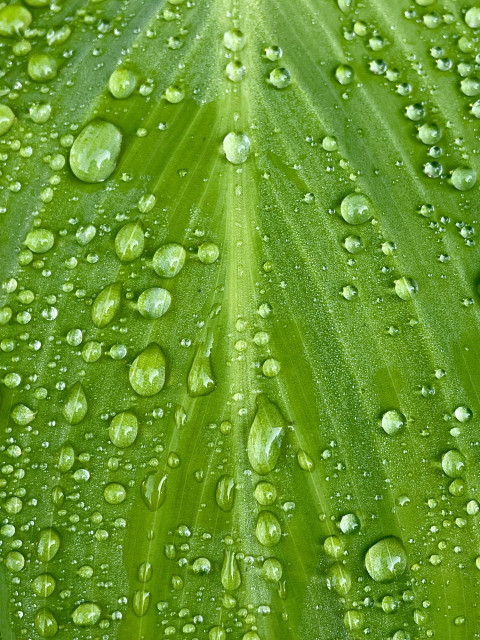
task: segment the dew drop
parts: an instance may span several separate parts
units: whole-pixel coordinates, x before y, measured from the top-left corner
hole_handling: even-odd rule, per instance
[[[101,119],[96,119],[84,127],[73,143],[70,152],[70,164],[72,171],[77,178],[86,183],[101,183],[111,176],[116,167],[122,143],[122,135],[119,129],[111,123]]]
[[[404,573],[406,567],[407,559],[406,553],[402,543],[397,537],[389,536],[372,545],[368,550],[365,557],[365,564],[367,571],[372,578],[377,582],[385,583],[393,581]]]
[[[359,193],[352,193],[344,198],[341,204],[341,214],[344,220],[348,223],[354,225],[362,224],[368,221],[372,216],[372,204],[370,199],[366,195]]]
[[[277,463],[280,453],[286,422],[276,405],[269,400],[263,393],[257,397],[257,411],[250,429],[248,439],[248,458],[253,469],[258,473],[262,475],[266,474],[272,471]]]
[[[160,346],[155,343],[150,343],[145,350],[138,355],[131,366],[129,374],[129,380],[132,387],[137,394],[141,396],[152,396],[160,392],[164,385],[166,373],[166,363],[165,356]]]
[[[228,161],[233,164],[243,164],[247,159],[250,152],[250,140],[245,134],[231,132],[226,135],[223,141],[223,150]]]

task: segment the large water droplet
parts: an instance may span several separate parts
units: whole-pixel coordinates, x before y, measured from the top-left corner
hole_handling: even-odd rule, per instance
[[[67,399],[63,408],[63,414],[68,423],[72,425],[76,425],[82,421],[86,414],[88,409],[88,405],[86,395],[82,384],[78,380],[70,389]]]
[[[52,528],[49,528],[41,530],[37,543],[37,557],[42,562],[48,562],[53,559],[59,550],[61,541],[58,532]]]
[[[231,132],[224,137],[223,144],[223,150],[228,161],[234,164],[243,164],[247,159],[250,152],[250,139],[244,134]]]
[[[213,371],[211,361],[211,352],[213,345],[213,332],[208,332],[206,339],[198,347],[194,357],[188,374],[187,383],[189,395],[193,397],[208,395],[216,388],[216,380]]]
[[[232,591],[239,588],[242,580],[240,570],[237,563],[234,551],[231,547],[227,547],[225,551],[224,559],[221,574],[221,580],[223,587],[227,590]]]
[[[77,607],[72,614],[72,618],[75,625],[80,626],[91,626],[95,625],[98,621],[100,617],[101,613],[101,609],[96,603],[90,602],[85,602]]]
[[[130,446],[135,442],[138,432],[138,421],[135,415],[129,412],[123,412],[116,415],[111,421],[109,429],[109,436],[112,443],[119,448],[125,448]]]
[[[368,549],[365,558],[365,565],[368,573],[375,581],[384,583],[393,581],[404,573],[406,567],[407,559],[406,553],[402,543],[398,538],[391,536],[383,539],[376,543]]]
[[[98,294],[92,306],[91,314],[94,325],[99,328],[103,328],[111,322],[120,308],[122,283],[118,282],[108,286]]]
[[[135,392],[142,396],[151,396],[157,394],[163,387],[165,382],[166,368],[166,362],[164,354],[160,346],[155,343],[151,343],[146,349],[139,354],[132,364],[129,374],[130,383]]]
[[[267,511],[261,511],[258,517],[256,527],[255,534],[259,542],[264,546],[270,548],[277,545],[281,538],[281,525],[274,513]]]
[[[166,497],[167,475],[156,471],[148,473],[143,481],[141,487],[141,493],[146,505],[150,511],[156,511],[165,501]]]
[[[4,104],[0,103],[0,136],[8,132],[13,125],[15,121],[15,115],[11,108]]]
[[[173,278],[180,272],[185,262],[186,256],[186,252],[183,246],[177,243],[168,243],[158,248],[153,257],[153,268],[160,277],[165,278]]]
[[[257,411],[251,426],[248,438],[248,455],[251,466],[259,474],[266,474],[273,470],[278,460],[280,454],[281,444],[286,426],[286,422],[276,405],[271,402],[263,393],[257,397]]]
[[[72,145],[70,152],[70,166],[75,176],[84,182],[91,183],[97,183],[105,181],[114,171],[119,157],[122,140],[122,135],[119,129],[111,123],[98,118],[84,127]]]
[[[19,36],[29,27],[33,19],[30,11],[20,5],[10,4],[0,8],[0,36],[9,37]]]
[[[443,454],[442,459],[442,468],[445,474],[451,478],[457,478],[461,477],[464,473],[466,465],[465,460],[462,454],[457,449],[452,449]]]
[[[367,221],[372,217],[372,202],[366,195],[359,193],[352,193],[344,198],[341,204],[341,214],[344,220],[348,223],[354,225],[365,223]]]
[[[230,511],[233,506],[235,494],[235,484],[234,480],[231,476],[227,475],[223,475],[217,482],[216,493],[216,501],[218,506],[224,511]]]
[[[142,254],[144,247],[144,232],[140,221],[128,223],[121,228],[117,234],[115,240],[115,249],[117,256],[121,262],[130,262],[136,259]]]

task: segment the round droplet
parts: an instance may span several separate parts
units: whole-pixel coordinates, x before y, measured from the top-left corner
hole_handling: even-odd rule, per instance
[[[159,318],[165,314],[169,308],[171,303],[171,294],[165,289],[156,287],[148,289],[141,293],[138,299],[137,306],[138,310],[143,317],[154,319]]]
[[[465,22],[470,28],[475,29],[480,28],[480,7],[475,6],[468,9],[465,15]]]
[[[177,104],[181,102],[184,98],[185,94],[184,90],[180,87],[175,85],[170,85],[172,86],[167,87],[165,91],[165,99],[171,104]]]
[[[116,505],[120,504],[126,500],[127,494],[125,487],[119,483],[114,482],[106,485],[104,492],[104,498],[109,504]]]
[[[452,172],[451,181],[452,185],[459,191],[467,191],[471,189],[475,186],[477,178],[477,173],[475,169],[468,167],[463,166],[457,168]]]
[[[362,630],[364,623],[364,614],[360,611],[354,610],[350,610],[345,613],[344,618],[344,623],[346,628],[351,631]]]
[[[348,513],[343,516],[340,521],[339,526],[342,532],[346,534],[350,534],[355,532],[360,529],[360,522],[357,516],[353,513]]]
[[[82,384],[78,380],[70,389],[67,399],[63,408],[63,414],[68,423],[72,425],[76,425],[82,421],[86,414],[88,409],[88,404],[85,392]]]
[[[465,470],[466,466],[465,460],[462,454],[457,449],[452,449],[443,454],[442,459],[442,468],[445,474],[451,478],[460,478],[463,474]]]
[[[119,68],[113,71],[109,79],[109,89],[113,97],[120,99],[126,99],[132,94],[136,86],[136,78],[132,71],[124,68]]]
[[[25,558],[20,552],[16,551],[10,551],[6,556],[5,561],[5,565],[9,571],[14,572],[19,572],[24,568],[25,564]]]
[[[345,238],[344,243],[345,248],[349,253],[354,254],[358,253],[364,248],[364,244],[362,238],[358,236],[352,235]]]
[[[32,15],[30,11],[20,5],[12,4],[8,4],[0,9],[0,36],[9,37],[20,36],[29,27],[32,22]]]
[[[37,557],[42,562],[48,562],[52,560],[59,551],[61,541],[58,532],[52,528],[42,529],[39,535],[37,543]]]
[[[129,376],[130,383],[135,392],[141,396],[152,396],[158,393],[163,387],[165,382],[166,368],[166,362],[164,354],[160,346],[155,343],[151,343],[145,350],[140,353],[134,361],[130,369]]]
[[[265,48],[265,56],[268,60],[273,61],[277,61],[281,59],[283,54],[281,47],[274,45],[272,45]]]
[[[335,74],[337,81],[342,85],[348,85],[352,83],[354,79],[354,72],[352,67],[348,65],[344,65],[342,64],[337,67]]]
[[[278,544],[281,538],[281,525],[274,513],[267,511],[261,511],[258,517],[255,532],[255,534],[259,542],[264,546],[270,548]]]
[[[98,621],[100,617],[101,613],[101,609],[96,603],[90,602],[85,602],[77,607],[72,614],[72,618],[75,625],[80,626],[91,626],[95,625]]]
[[[158,248],[153,257],[152,265],[154,269],[159,276],[163,278],[173,278],[180,272],[185,262],[186,256],[186,252],[183,246],[177,243],[168,243]]]
[[[56,585],[56,581],[54,577],[50,574],[45,573],[37,576],[31,583],[32,589],[36,595],[42,598],[48,597],[54,592]]]
[[[13,125],[15,121],[15,115],[11,108],[4,104],[0,103],[0,136],[8,132]]]
[[[115,249],[117,256],[121,262],[130,262],[138,258],[142,253],[144,249],[144,241],[145,235],[140,221],[128,223],[121,228],[117,234],[115,240]]]
[[[246,68],[239,60],[235,60],[230,62],[226,65],[225,72],[226,75],[229,80],[236,83],[242,81],[246,74]]]
[[[226,135],[223,141],[223,150],[228,161],[233,164],[243,164],[247,159],[250,152],[250,140],[245,134],[231,132]]]
[[[473,415],[472,411],[467,407],[465,406],[458,406],[454,412],[455,419],[462,423],[465,423],[470,421]]]
[[[267,506],[271,505],[275,502],[277,497],[277,493],[276,489],[274,485],[268,482],[259,482],[256,486],[254,493],[255,498],[258,503],[263,506]]]
[[[197,254],[200,261],[205,264],[213,264],[218,259],[219,255],[219,248],[217,244],[211,243],[206,243],[199,246]]]
[[[344,220],[348,223],[354,225],[365,223],[372,217],[372,204],[370,199],[366,195],[359,193],[352,193],[344,198],[341,204],[341,214]]]
[[[334,589],[339,595],[344,596],[348,594],[351,589],[352,583],[351,575],[345,567],[340,562],[336,562],[328,569],[328,574],[327,585],[330,589]]]
[[[36,413],[32,409],[25,405],[20,403],[14,406],[11,411],[11,416],[16,425],[22,426],[26,426],[31,423],[35,419]]]
[[[387,435],[393,435],[399,432],[403,427],[406,423],[406,419],[403,414],[396,410],[391,410],[386,412],[382,416],[382,427]]]
[[[111,123],[97,118],[89,124],[79,133],[70,150],[70,166],[75,176],[84,182],[91,183],[97,183],[105,181],[115,170],[120,152],[122,140],[122,135],[119,129]]]
[[[271,378],[276,376],[280,372],[281,366],[279,361],[273,358],[269,358],[263,362],[262,368],[263,374],[267,377]]]
[[[226,48],[231,51],[236,52],[241,51],[244,47],[246,43],[246,38],[242,31],[235,29],[224,32],[223,43]]]
[[[433,145],[440,141],[442,137],[442,130],[437,124],[433,123],[425,123],[418,128],[418,137],[424,144],[429,145]]]
[[[271,85],[278,89],[282,89],[288,87],[291,83],[291,76],[290,72],[287,68],[281,67],[277,67],[271,71],[269,77],[269,81]]]
[[[55,237],[52,231],[42,228],[37,228],[27,234],[24,244],[34,253],[41,254],[48,252],[54,246]]]
[[[395,281],[395,292],[400,299],[405,300],[409,300],[413,298],[417,295],[418,291],[418,284],[413,278],[403,277]]]
[[[393,581],[404,573],[406,567],[407,559],[406,553],[402,543],[398,538],[391,536],[383,539],[376,543],[368,549],[365,558],[365,564],[368,574],[377,582],[385,583]]]
[[[54,58],[48,54],[34,53],[30,58],[28,64],[28,73],[31,79],[37,82],[47,82],[53,80],[57,75],[57,64]]]
[[[338,559],[341,558],[345,550],[345,546],[342,540],[337,536],[332,535],[326,538],[324,542],[324,549],[327,555],[334,559]]]
[[[315,467],[315,463],[306,451],[300,449],[297,454],[297,460],[301,469],[308,472],[312,472]]]
[[[283,569],[282,564],[275,558],[269,558],[264,561],[262,568],[262,575],[265,580],[273,582],[278,582],[282,579]]]
[[[137,617],[143,617],[147,612],[149,607],[150,601],[150,592],[148,592],[143,589],[140,589],[135,591],[133,598],[133,608],[135,613]]]

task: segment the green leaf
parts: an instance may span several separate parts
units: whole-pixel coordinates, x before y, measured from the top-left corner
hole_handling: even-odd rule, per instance
[[[473,0],[263,0],[164,0],[159,3],[140,0],[8,0],[0,4],[0,420],[1,429],[0,634],[2,640],[49,638],[263,640],[387,640],[469,640],[478,634],[480,344],[478,220],[479,205],[478,160],[480,6]]]

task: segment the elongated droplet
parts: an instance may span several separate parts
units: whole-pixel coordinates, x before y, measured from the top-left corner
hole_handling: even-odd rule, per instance
[[[233,507],[235,492],[235,484],[234,480],[231,476],[227,475],[223,475],[218,481],[216,489],[216,500],[218,507],[224,511],[230,511]]]
[[[233,549],[229,547],[225,551],[223,564],[221,574],[221,580],[224,588],[231,591],[236,590],[241,584],[242,580],[240,570],[237,563]]]
[[[163,388],[165,381],[166,360],[163,352],[160,346],[155,343],[151,343],[146,349],[139,354],[132,364],[129,374],[130,383],[135,392],[141,396],[152,396],[158,393]]]
[[[121,262],[130,262],[136,259],[142,254],[144,247],[144,232],[140,221],[127,223],[118,232],[115,239],[115,249],[117,256]]]
[[[209,332],[204,343],[201,343],[197,349],[187,378],[188,394],[193,397],[209,395],[216,387],[216,380],[213,373],[210,354],[213,344],[213,334]]]
[[[257,397],[257,412],[251,426],[248,438],[248,455],[251,466],[259,474],[266,474],[273,470],[278,460],[285,428],[287,424],[277,406],[268,399],[266,395],[262,394]]]
[[[278,544],[281,538],[281,525],[274,513],[267,511],[261,511],[258,517],[256,527],[255,533],[258,540],[261,544],[269,548]]]
[[[348,594],[351,588],[352,584],[351,576],[347,569],[339,562],[335,562],[328,570],[327,585],[330,589],[334,589],[338,594],[344,596]]]
[[[48,562],[53,559],[59,550],[61,541],[58,532],[52,528],[48,528],[41,531],[37,542],[37,557],[42,562]]]
[[[81,383],[78,380],[71,388],[66,402],[63,409],[63,414],[68,423],[72,425],[76,425],[82,421],[86,414],[88,409],[88,404],[84,389]]]
[[[147,612],[150,602],[150,592],[140,589],[135,591],[133,599],[133,607],[135,614],[139,617],[143,617]]]
[[[91,602],[85,602],[77,607],[72,614],[72,618],[75,625],[80,626],[93,626],[99,619],[101,614],[101,610],[99,606],[95,603]]]
[[[96,327],[103,328],[109,324],[113,320],[119,309],[121,301],[121,293],[122,283],[118,282],[110,285],[103,289],[97,296],[92,306],[91,317],[92,315],[92,320]]]
[[[45,638],[51,638],[55,636],[58,630],[58,624],[56,619],[53,613],[49,609],[45,608],[40,608],[35,617],[35,628],[40,637]]]
[[[155,471],[148,473],[141,485],[141,493],[146,505],[150,511],[155,511],[165,502],[166,496],[166,491],[167,475]]]
[[[70,152],[70,166],[75,176],[84,182],[91,183],[97,183],[105,181],[114,171],[119,157],[122,140],[122,134],[116,126],[109,122],[98,119],[84,127],[72,145]]]
[[[130,446],[134,443],[138,433],[138,420],[136,416],[129,412],[123,412],[116,415],[112,420],[109,429],[109,434],[111,442],[116,446],[120,448],[125,448]]]
[[[61,448],[59,452],[58,459],[58,466],[59,470],[63,473],[67,472],[72,468],[75,461],[75,452],[72,445],[69,443],[65,443]]]

